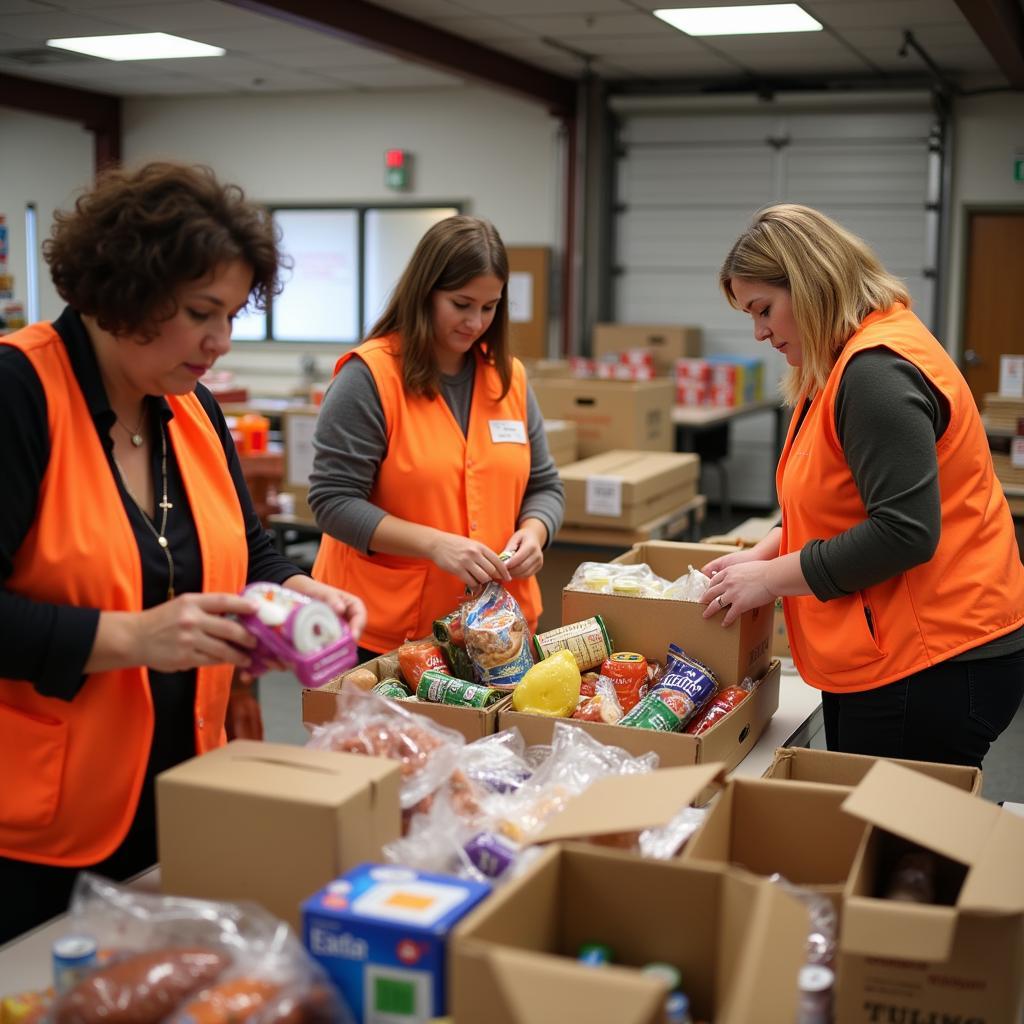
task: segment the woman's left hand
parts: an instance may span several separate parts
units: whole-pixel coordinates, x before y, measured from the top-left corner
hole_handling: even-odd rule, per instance
[[[505,564],[510,576],[517,578],[533,576],[542,568],[544,560],[543,551],[543,544],[546,537],[546,528],[537,520],[529,520],[508,539],[503,550],[512,553]]]
[[[366,624],[367,612],[362,599],[355,595],[300,574],[292,577],[285,581],[284,586],[328,605],[338,616],[346,621],[354,639],[358,640]]]
[[[703,616],[706,620],[724,611],[723,627],[730,626],[744,611],[772,603],[777,595],[769,588],[768,579],[769,570],[772,560],[758,560],[731,565],[719,571],[712,577],[710,586],[699,602],[706,606]]]

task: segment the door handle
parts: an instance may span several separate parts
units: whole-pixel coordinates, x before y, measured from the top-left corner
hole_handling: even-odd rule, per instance
[[[965,367],[978,367],[983,365],[984,361],[973,348],[964,349],[963,356],[963,363]]]

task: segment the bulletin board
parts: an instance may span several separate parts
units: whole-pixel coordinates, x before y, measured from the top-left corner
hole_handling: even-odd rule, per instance
[[[507,246],[510,274],[508,287],[511,352],[521,358],[547,358],[550,310],[549,291],[551,251],[548,246]]]

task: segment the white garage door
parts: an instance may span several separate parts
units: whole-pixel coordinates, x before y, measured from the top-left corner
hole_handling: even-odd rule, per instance
[[[758,208],[779,201],[811,205],[833,217],[872,244],[890,271],[905,279],[920,317],[931,324],[933,280],[925,274],[931,260],[927,206],[929,166],[928,137],[935,116],[923,108],[901,112],[648,113],[619,111],[621,152],[617,169],[614,317],[621,322],[698,324],[703,327],[706,353],[756,355],[766,362],[766,386],[774,390],[785,362],[752,338],[752,320],[730,308],[716,287],[721,260]],[[737,421],[733,427],[733,449],[728,465],[733,502],[759,506],[770,502],[774,493],[770,414]],[[704,484],[713,496],[715,478],[710,474]]]

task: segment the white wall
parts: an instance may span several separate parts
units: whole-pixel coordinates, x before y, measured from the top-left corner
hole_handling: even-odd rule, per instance
[[[966,285],[966,206],[974,204],[1017,206],[1024,209],[1024,182],[1013,181],[1013,154],[1024,155],[1024,94],[1008,93],[957,99],[954,110],[954,150],[951,224],[952,228],[945,342],[948,349],[957,355],[961,351],[963,302]]]
[[[252,198],[271,203],[414,202],[463,201],[468,212],[493,220],[507,244],[560,245],[562,215],[557,122],[540,106],[484,88],[212,98],[167,98],[126,100],[124,116],[124,156],[127,163],[162,157],[210,164],[222,179],[239,183]],[[302,354],[316,352],[319,373],[327,375],[338,353],[336,346],[275,346],[273,353],[255,343],[240,343],[220,365],[235,371],[251,387],[279,394],[293,385]],[[412,191],[396,193],[384,187],[384,151],[398,147],[414,153]]]
[[[28,203],[36,204],[39,241],[48,237],[54,211],[67,206],[75,191],[91,179],[93,171],[93,136],[74,123],[25,113],[0,106],[0,213],[6,217],[9,233],[8,272],[14,276],[14,299],[27,305],[25,233],[25,211]],[[51,284],[47,267],[40,258],[37,263],[41,320],[58,316],[64,305]]]

